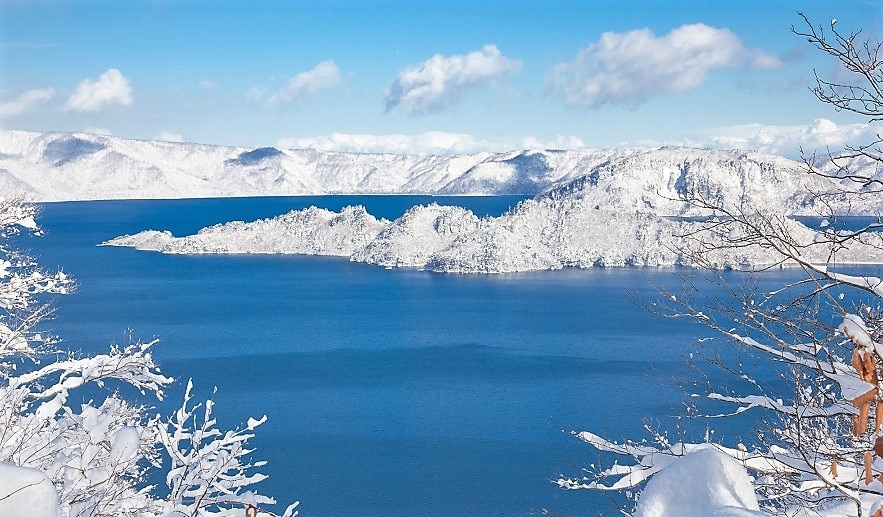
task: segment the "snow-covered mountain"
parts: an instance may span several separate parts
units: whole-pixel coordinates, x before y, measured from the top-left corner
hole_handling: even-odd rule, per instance
[[[342,194],[439,194],[462,195],[536,194],[551,183],[574,171],[573,167],[584,167],[600,163],[627,150],[590,150],[570,152],[565,160],[553,160],[546,164],[546,154],[534,152],[482,153],[456,156],[446,155],[438,156],[344,153],[289,149],[228,147],[185,143],[129,140],[110,136],[80,133],[44,133],[4,130],[0,132],[0,195],[22,194],[35,201],[225,197]]]
[[[810,212],[811,191],[832,191],[838,183],[803,173],[799,163],[784,158],[750,152],[678,148],[636,149],[534,150],[447,156],[343,153],[290,149],[229,147],[169,142],[129,140],[109,136],[80,133],[41,133],[5,130],[0,131],[0,196],[21,195],[35,201],[177,198],[344,194],[531,195],[578,197],[599,208],[620,211],[647,211],[663,215],[683,215],[687,210],[677,198],[686,191],[699,191],[717,201],[746,197],[759,205],[780,207],[788,213]],[[852,209],[874,214],[883,204],[881,199],[872,205]]]
[[[174,253],[272,253],[332,255],[387,267],[414,267],[446,272],[505,272],[597,266],[657,266],[689,264],[691,259],[676,250],[689,248],[684,236],[692,234],[700,224],[681,217],[709,214],[681,200],[685,196],[702,198],[718,207],[754,206],[786,214],[818,215],[817,193],[828,193],[825,206],[841,213],[878,214],[883,210],[883,199],[871,198],[862,206],[848,206],[838,197],[841,181],[804,173],[800,164],[784,158],[749,152],[677,148],[533,151],[457,156],[419,156],[336,153],[268,148],[248,149],[133,141],[82,135],[37,135],[18,132],[6,136],[25,150],[8,159],[37,164],[63,183],[65,190],[45,189],[57,197],[79,191],[85,197],[135,197],[352,193],[536,194],[503,216],[480,219],[464,208],[434,205],[413,207],[395,221],[378,220],[361,207],[348,207],[338,213],[314,207],[254,222],[232,222],[203,229],[195,235],[180,237],[154,230],[117,238],[105,244]],[[717,250],[711,258],[722,267],[744,268],[772,263],[776,257],[760,247]],[[878,248],[841,254],[842,261],[880,262]],[[816,232],[790,220],[792,235],[812,243]],[[20,175],[15,180],[28,184],[39,177]],[[144,187],[135,190],[119,176]],[[88,177],[85,188],[77,175]],[[115,188],[115,196],[102,189]]]

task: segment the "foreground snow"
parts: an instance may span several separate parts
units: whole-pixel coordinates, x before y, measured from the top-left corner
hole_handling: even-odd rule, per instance
[[[691,453],[651,478],[640,495],[634,517],[666,517],[676,515],[680,517],[754,517],[766,515],[760,509],[752,481],[744,467],[729,455],[719,451],[711,444]]]
[[[36,469],[23,467],[0,461],[0,517],[18,517],[25,514],[31,517],[57,517],[61,515],[59,497],[51,480],[42,472]]]

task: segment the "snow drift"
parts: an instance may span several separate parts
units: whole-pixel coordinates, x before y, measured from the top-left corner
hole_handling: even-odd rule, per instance
[[[730,456],[710,445],[693,452],[658,473],[651,478],[639,497],[635,517],[666,517],[675,515],[682,517],[757,517],[768,515],[760,510],[752,480],[743,466]]]

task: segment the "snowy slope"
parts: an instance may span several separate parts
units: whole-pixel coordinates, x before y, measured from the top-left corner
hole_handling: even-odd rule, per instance
[[[787,214],[818,215],[814,193],[835,191],[850,184],[805,173],[802,164],[785,158],[753,152],[674,148],[661,148],[638,151],[621,155],[594,167],[586,173],[566,176],[544,188],[543,195],[551,198],[574,197],[585,200],[598,208],[645,212],[673,216],[700,215],[700,211],[681,202],[680,198],[689,193],[719,206],[736,206],[745,201],[761,207],[773,207]],[[830,200],[837,211],[854,215],[881,213],[883,198],[861,206],[850,206],[834,198]]]
[[[745,195],[767,206],[779,206],[791,213],[807,212],[808,189],[822,191],[835,189],[837,183],[804,174],[796,161],[758,153],[677,148],[636,149],[533,150],[448,156],[342,153],[290,149],[225,147],[185,143],[129,140],[109,136],[77,133],[41,133],[0,130],[0,196],[23,195],[33,201],[112,199],[344,194],[544,195],[549,197],[578,196],[600,208],[683,216],[685,207],[675,199],[686,189],[697,187],[714,199],[725,197],[729,200]],[[872,201],[858,209],[871,214],[883,206],[883,200]]]

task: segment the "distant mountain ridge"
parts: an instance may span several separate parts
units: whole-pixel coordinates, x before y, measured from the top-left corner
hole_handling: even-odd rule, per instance
[[[527,195],[542,198],[576,197],[603,210],[655,213],[659,215],[689,215],[689,210],[677,197],[687,191],[698,191],[712,199],[729,202],[743,198],[765,206],[776,206],[789,213],[812,213],[812,192],[833,191],[841,186],[838,182],[804,174],[800,163],[785,158],[753,152],[681,148],[613,148],[570,150],[534,150],[458,155],[413,155],[346,153],[264,147],[253,148],[124,139],[111,136],[82,133],[42,133],[0,130],[0,196],[23,195],[34,201],[232,197],[343,194],[516,195]],[[853,213],[879,213],[882,200],[864,207],[852,207]]]

